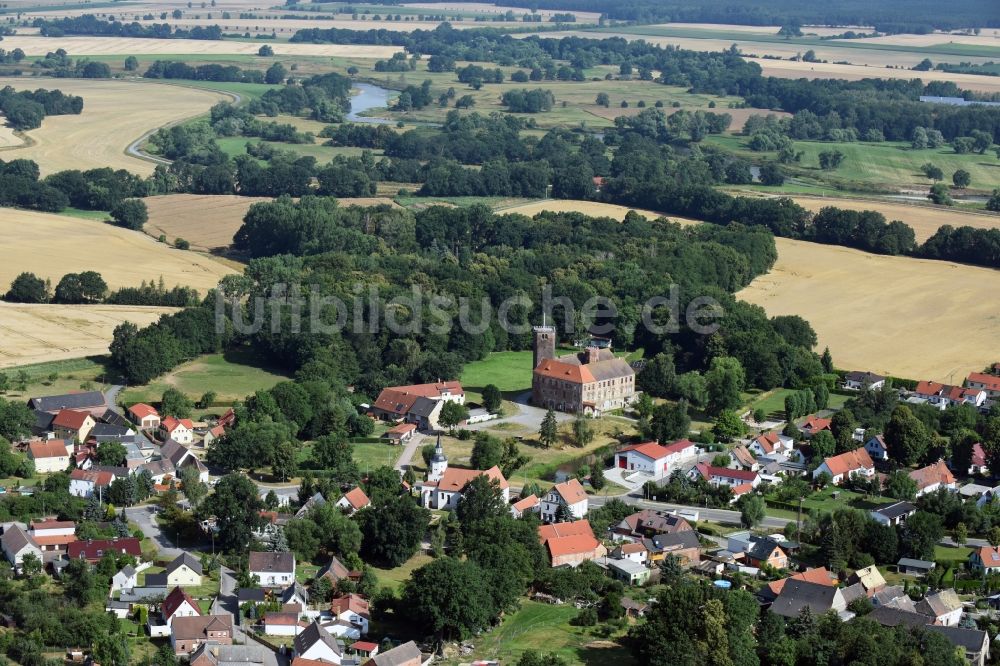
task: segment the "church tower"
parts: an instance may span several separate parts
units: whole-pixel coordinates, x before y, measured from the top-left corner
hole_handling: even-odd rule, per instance
[[[448,460],[443,451],[440,434],[438,434],[435,451],[430,463],[430,470],[428,474],[428,481],[439,481],[447,469],[448,465]]]
[[[555,359],[556,332],[554,327],[548,326],[544,324],[540,326],[533,327],[533,369],[538,367],[543,360]]]

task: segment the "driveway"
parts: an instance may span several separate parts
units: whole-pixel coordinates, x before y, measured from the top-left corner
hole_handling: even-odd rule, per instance
[[[424,443],[426,436],[415,431],[413,435],[410,439],[404,446],[402,451],[394,466],[397,471],[403,472],[411,466],[413,457],[416,452]]]
[[[127,519],[137,524],[145,536],[155,542],[161,555],[167,558],[172,558],[181,554],[183,550],[175,546],[174,540],[169,538],[155,521],[155,507],[151,505],[128,507],[124,509]]]
[[[466,426],[466,429],[473,431],[492,428],[501,423],[515,424],[536,432],[540,429],[541,424],[548,410],[530,405],[531,392],[527,391],[517,396],[514,401],[518,409],[518,413],[482,423]],[[554,411],[558,423],[568,422],[573,419],[574,415],[562,412]]]
[[[121,411],[117,406],[117,400],[119,395],[124,388],[122,385],[111,385],[104,393],[105,402],[108,408],[116,412],[121,413]]]

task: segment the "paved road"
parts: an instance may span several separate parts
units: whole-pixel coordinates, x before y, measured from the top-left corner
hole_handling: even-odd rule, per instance
[[[253,645],[258,643],[247,634],[236,620],[238,612],[238,603],[236,595],[236,580],[234,576],[235,572],[225,567],[220,567],[220,591],[211,608],[211,614],[228,615],[233,616],[234,642]],[[264,659],[263,666],[288,666],[289,661],[287,655],[276,654],[265,646],[261,646],[261,653]]]
[[[149,538],[155,542],[161,554],[166,557],[170,558],[178,556],[184,551],[176,546],[174,540],[167,535],[155,521],[154,506],[148,505],[146,506],[128,507],[124,509],[127,519],[136,523],[142,531],[145,537]],[[196,550],[195,547],[188,550]]]
[[[117,406],[117,399],[119,394],[125,387],[121,385],[111,385],[104,393],[105,401],[108,408],[116,412],[120,413],[120,409]]]
[[[638,495],[598,496],[589,497],[589,504],[592,508],[601,506],[611,499],[618,499],[626,503],[642,509],[648,509],[664,511],[693,511],[698,513],[700,520],[707,520],[713,522],[733,524],[740,524],[740,512],[726,509],[711,509],[702,507],[681,505],[647,500]],[[766,517],[759,526],[782,530],[790,521],[785,519]]]
[[[400,472],[404,472],[412,463],[413,456],[416,452],[424,443],[426,436],[415,431],[413,435],[405,445],[400,455],[395,464],[394,469]]]

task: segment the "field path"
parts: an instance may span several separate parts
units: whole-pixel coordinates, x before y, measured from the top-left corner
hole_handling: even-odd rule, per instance
[[[232,99],[231,95],[214,91],[144,81],[110,80],[56,79],[42,81],[25,78],[0,78],[0,87],[10,85],[18,89],[57,89],[83,98],[84,108],[80,115],[47,116],[40,127],[26,133],[31,145],[0,149],[0,158],[6,160],[24,158],[36,161],[43,176],[64,169],[89,169],[105,167],[128,170],[144,176],[152,173],[155,166],[151,161],[126,154],[127,149],[133,141],[158,129],[205,113],[218,101]]]

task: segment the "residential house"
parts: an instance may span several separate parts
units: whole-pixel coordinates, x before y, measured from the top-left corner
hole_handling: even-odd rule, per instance
[[[870,514],[873,519],[881,524],[895,527],[899,525],[916,512],[917,507],[911,503],[902,501],[881,506],[870,511]]]
[[[367,641],[360,641],[360,640],[353,643],[348,647],[354,657],[361,660],[365,660],[377,655],[379,651],[379,647],[378,643]]]
[[[921,560],[909,558],[900,558],[897,564],[897,572],[903,575],[922,576],[926,575],[936,568],[936,563],[932,561]]]
[[[439,443],[427,480],[417,484],[421,505],[427,508],[442,510],[453,510],[461,499],[463,490],[476,477],[483,475],[498,483],[505,502],[509,503],[509,485],[499,468],[494,466],[486,471],[448,467]]]
[[[112,577],[111,586],[111,592],[122,590],[128,590],[137,587],[138,583],[138,572],[132,565],[126,565]]]
[[[813,480],[817,479],[824,473],[828,474],[831,478],[832,483],[838,485],[855,476],[861,476],[867,478],[873,477],[875,473],[874,464],[865,449],[858,449],[827,458],[813,471]]]
[[[971,456],[970,465],[966,472],[969,475],[979,474],[980,475],[987,475],[989,472],[988,460],[981,443],[977,443],[973,444]]]
[[[914,603],[907,593],[903,585],[899,585],[887,586],[875,592],[871,598],[871,602],[876,608],[881,607],[888,607],[910,612],[916,612]]]
[[[163,484],[176,476],[176,469],[171,461],[166,459],[162,459],[144,463],[139,469],[149,471],[154,484]]]
[[[877,592],[885,588],[887,584],[884,578],[875,565],[871,565],[857,570],[848,577],[847,582],[849,584],[860,583],[865,590],[866,596],[871,597]]]
[[[414,385],[391,387],[383,389],[371,407],[371,413],[377,418],[389,421],[417,421],[416,415],[411,416],[411,412],[418,399],[423,398],[431,402],[455,402],[459,404],[465,404],[465,393],[459,381],[442,382]],[[421,418],[426,421],[430,416],[427,403],[424,403]]]
[[[745,551],[745,559],[750,566],[761,568],[765,566],[769,566],[776,569],[784,569],[788,568],[788,557],[785,551],[773,540],[768,537],[764,537],[753,540],[750,548]]]
[[[955,478],[942,459],[935,463],[911,472],[907,475],[917,483],[917,490],[916,497],[931,493],[941,488],[947,489],[951,491],[955,491],[957,486]]]
[[[920,381],[914,391],[914,394],[918,399],[942,410],[955,405],[967,404],[978,408],[984,404],[988,396],[987,390],[980,388],[969,388],[946,385],[931,381]]]
[[[837,577],[824,567],[808,569],[806,571],[794,574],[788,577],[767,583],[756,595],[765,603],[773,602],[781,592],[788,581],[793,580],[808,581],[806,582],[834,587]]]
[[[669,476],[679,463],[686,459],[694,458],[697,454],[697,449],[695,444],[686,439],[677,441],[665,446],[654,442],[647,442],[622,448],[615,453],[616,466],[622,470],[643,472],[650,475],[653,480],[665,479]]]
[[[295,636],[304,630],[304,627],[300,626],[299,619],[299,613],[294,611],[270,611],[265,614],[262,622],[264,634],[268,635],[287,636]]]
[[[1000,547],[988,546],[983,546],[973,550],[969,557],[969,569],[974,572],[980,572],[985,576],[1000,573]]]
[[[356,487],[346,493],[337,501],[336,506],[348,515],[352,515],[359,510],[368,506],[371,503],[368,497],[360,487]]]
[[[108,489],[116,477],[112,472],[104,471],[96,471],[93,469],[82,469],[78,468],[72,470],[70,474],[70,480],[69,493],[74,496],[85,498],[100,494]]]
[[[307,607],[309,600],[308,592],[304,586],[297,582],[294,582],[281,592],[280,600],[284,608],[298,607],[300,611]]]
[[[581,483],[576,478],[572,478],[567,481],[555,485],[542,497],[540,510],[541,518],[544,522],[556,522],[560,517],[560,508],[570,519],[582,519],[588,512],[588,497]]]
[[[330,611],[334,618],[357,626],[360,630],[361,635],[365,635],[369,632],[370,614],[368,601],[363,597],[353,592],[331,600]]]
[[[386,430],[383,436],[387,438],[391,444],[403,444],[409,441],[413,436],[417,428],[416,424],[410,423],[400,423]]]
[[[362,664],[362,666],[421,666],[424,661],[423,655],[413,640],[386,651],[378,654]]]
[[[140,539],[133,537],[120,538],[101,540],[78,540],[67,545],[67,558],[72,559],[84,559],[91,563],[97,563],[106,552],[113,552],[132,555],[138,559],[142,557]]]
[[[644,509],[625,518],[617,525],[611,528],[613,540],[629,539],[633,540],[656,535],[688,531],[694,531],[689,522],[679,515],[656,511],[648,509]]]
[[[89,411],[64,409],[56,413],[51,423],[52,430],[57,438],[64,439],[72,442],[81,443],[85,442],[89,434],[97,423]]]
[[[611,576],[627,585],[631,585],[636,586],[645,584],[649,579],[651,573],[650,569],[644,565],[628,559],[610,559],[605,557],[594,561],[596,564],[607,571]]]
[[[233,617],[229,615],[210,615],[206,616],[176,617],[171,626],[171,643],[176,655],[181,656],[187,655],[193,652],[206,642],[211,642],[227,645],[232,644],[233,636]]]
[[[295,518],[300,519],[307,516],[313,508],[325,505],[327,501],[321,492],[317,492],[305,501],[295,514]]]
[[[929,618],[913,610],[899,608],[892,606],[881,605],[883,606],[876,606],[873,611],[864,617],[872,620],[885,627],[894,627],[901,626],[905,628],[911,629],[920,627],[925,628],[929,628],[928,623]]]
[[[160,427],[161,421],[158,411],[153,407],[144,403],[137,403],[128,408],[128,415],[131,421],[143,430],[154,430]]]
[[[49,439],[47,440],[33,441],[28,444],[27,451],[28,458],[33,462],[37,473],[44,474],[66,471],[70,464],[70,456],[73,444],[62,439]]]
[[[323,577],[328,579],[335,589],[338,585],[342,580],[356,581],[360,580],[361,572],[349,570],[346,566],[341,563],[338,558],[332,556],[329,563],[320,570],[317,574],[317,578]]]
[[[1000,376],[983,373],[972,373],[966,378],[965,385],[968,388],[985,390],[989,398],[995,399],[1000,398]]]
[[[961,619],[963,608],[962,603],[953,589],[943,589],[936,592],[927,594],[924,598],[917,602],[916,607],[917,612],[924,614],[933,619],[933,624],[944,626],[956,626]]]
[[[532,494],[512,504],[510,508],[512,516],[518,519],[530,512],[539,512],[541,507],[541,501],[537,496]]]
[[[146,585],[179,586],[197,586],[202,584],[203,569],[200,561],[195,557],[187,552],[183,552],[168,564],[163,572],[156,574],[147,574],[145,579]]]
[[[55,414],[65,409],[88,411],[96,418],[103,414],[108,408],[104,394],[99,391],[90,391],[51,396],[31,398],[28,402],[29,409]]]
[[[850,390],[861,390],[866,389],[877,390],[881,389],[885,386],[886,378],[871,372],[865,372],[854,371],[846,373],[843,384],[843,388]]]
[[[730,465],[732,468],[746,471],[757,472],[761,466],[747,447],[743,445],[736,445],[730,451]]]
[[[230,666],[264,664],[265,660],[264,648],[257,645],[225,645],[209,642],[205,642],[189,655],[188,666]]]
[[[556,330],[551,327],[543,326],[534,328],[532,402],[535,406],[573,413],[598,416],[608,411],[625,408],[632,404],[637,395],[634,370],[625,359],[616,357],[612,349],[589,346],[582,352],[555,357]]]
[[[226,432],[225,427],[217,425],[206,430],[200,431],[201,437],[200,445],[206,448],[212,445],[212,443],[224,436]]]
[[[757,472],[740,470],[714,466],[704,462],[700,462],[695,465],[689,473],[689,477],[693,479],[702,478],[712,486],[726,485],[734,487],[749,484],[750,488],[755,488],[761,482],[761,477]]]
[[[872,460],[888,461],[889,457],[888,448],[882,435],[875,435],[866,442],[864,447]]]
[[[436,431],[440,430],[440,417],[445,401],[422,396],[418,396],[410,408],[407,413],[406,418],[419,429],[427,431]]]
[[[592,529],[587,520],[583,519],[574,522],[550,524],[538,526],[539,538],[549,554],[551,566],[555,567],[567,565],[574,568],[586,560],[593,560],[607,555],[607,549],[594,537]]]
[[[702,548],[696,532],[691,530],[668,533],[656,534],[651,537],[644,538],[640,541],[648,551],[651,564],[657,564],[669,556],[677,557],[681,566],[686,567],[695,566],[700,562]]]
[[[180,587],[174,587],[164,600],[161,606],[161,615],[165,624],[171,625],[176,618],[202,616],[202,613],[196,601]]]
[[[77,538],[75,532],[76,524],[72,521],[60,521],[51,519],[29,523],[28,533],[43,552],[61,551],[65,552],[69,543],[75,542]]]
[[[832,419],[820,418],[814,415],[809,415],[799,429],[806,438],[810,438],[819,432],[831,430]]]
[[[971,666],[983,666],[989,661],[990,653],[990,640],[987,632],[976,629],[970,629],[953,626],[944,626],[932,625],[927,627],[927,630],[943,635],[955,646],[962,649]]]
[[[248,569],[251,576],[257,576],[260,587],[284,587],[295,580],[295,558],[292,552],[250,552]]]
[[[207,483],[209,479],[209,472],[206,466],[186,447],[181,443],[175,440],[169,440],[163,444],[160,450],[161,459],[169,460],[174,467],[178,476],[182,469],[193,465],[198,471],[200,480]]]
[[[343,651],[338,642],[331,634],[321,627],[317,621],[313,621],[309,626],[295,637],[293,644],[294,657],[310,660],[318,660],[337,665],[341,664],[343,657]]]
[[[755,456],[770,456],[776,454],[783,454],[787,456],[791,455],[794,449],[794,439],[775,431],[762,434],[750,441],[747,447]]]
[[[193,443],[194,437],[194,429],[193,422],[189,419],[178,419],[172,416],[164,417],[160,425],[160,429],[165,439],[169,439],[183,445],[189,445]]]
[[[29,533],[16,524],[12,524],[4,530],[0,542],[5,558],[19,571],[26,555],[33,554],[41,564],[43,556],[41,549],[35,542]]]
[[[610,556],[615,559],[627,559],[640,564],[646,564],[649,558],[649,549],[641,542],[623,542],[611,551]]]
[[[780,592],[771,604],[770,611],[789,619],[797,619],[804,608],[809,608],[813,616],[820,616],[831,610],[840,613],[845,611],[848,603],[841,589],[831,585],[803,580],[787,579]]]

